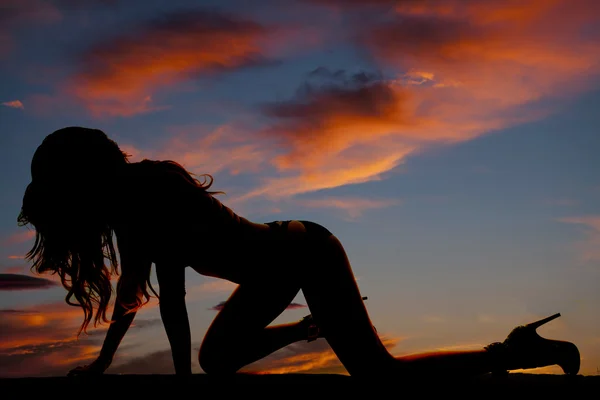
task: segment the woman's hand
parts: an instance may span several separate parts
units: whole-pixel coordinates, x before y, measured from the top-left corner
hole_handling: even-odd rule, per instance
[[[100,375],[104,373],[106,369],[110,366],[112,360],[107,359],[100,357],[88,365],[79,366],[69,372],[67,376],[71,377],[76,376],[81,376]]]

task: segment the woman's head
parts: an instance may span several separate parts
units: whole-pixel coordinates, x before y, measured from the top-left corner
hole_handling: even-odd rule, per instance
[[[31,165],[32,180],[25,192],[21,212],[18,219],[20,225],[32,224],[36,231],[35,244],[26,256],[33,261],[32,269],[39,273],[47,272],[59,275],[62,283],[68,292],[66,299],[67,303],[83,307],[84,319],[80,332],[85,329],[94,316],[94,322],[107,321],[106,311],[112,292],[110,280],[111,272],[117,272],[117,261],[112,239],[111,212],[111,197],[116,196],[114,183],[123,168],[128,162],[127,156],[106,134],[99,130],[77,127],[68,127],[54,132],[45,138],[34,154]],[[111,271],[104,264],[104,257],[110,259]],[[98,309],[93,317],[94,308]]]

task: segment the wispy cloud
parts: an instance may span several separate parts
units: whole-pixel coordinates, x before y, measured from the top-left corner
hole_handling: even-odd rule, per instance
[[[292,302],[285,308],[289,310],[302,308],[306,308],[307,306],[303,304],[297,303]],[[212,307],[209,308],[209,310],[219,311],[223,309],[226,303],[226,301],[221,301],[221,302]]]
[[[278,175],[264,178],[263,183],[240,199],[245,200],[255,197],[283,198],[309,192],[380,179],[410,156],[429,147],[467,141],[492,131],[545,117],[554,111],[547,99],[564,99],[597,86],[600,69],[600,12],[600,3],[586,0],[575,4],[566,1],[496,2],[431,0],[395,2],[390,12],[389,2],[376,2],[387,7],[372,7],[372,1],[319,1],[339,7],[340,11],[353,13],[369,3],[369,11],[386,18],[365,18],[350,27],[356,44],[373,59],[387,74],[355,73],[321,67],[309,73],[308,80],[291,99],[266,105],[262,112],[274,122],[262,134],[273,139],[280,153],[271,158]],[[365,11],[361,10],[355,17],[360,18]]]
[[[339,197],[327,196],[327,197],[315,199],[298,199],[296,202],[305,207],[324,208],[332,208],[342,210],[347,216],[351,220],[358,218],[367,210],[385,208],[400,204],[400,200],[392,199],[375,199],[351,197]]]
[[[293,373],[334,373],[347,374],[346,370],[340,362],[335,354],[325,340],[321,339],[313,342],[298,342],[290,345],[242,369],[243,372],[272,374]],[[382,341],[385,346],[390,352],[401,339],[382,337]]]
[[[171,349],[165,349],[134,358],[118,364],[110,366],[106,372],[112,374],[174,374],[175,370],[173,365],[173,361]]]
[[[29,241],[35,237],[35,230],[31,229],[24,229],[19,232],[14,233],[4,238],[3,243],[6,246],[10,246],[20,244]]]
[[[596,262],[600,261],[600,216],[593,215],[591,216],[584,216],[560,218],[559,221],[565,223],[581,225],[584,228],[583,233],[585,235],[585,239],[576,242],[575,245],[577,250],[580,254],[581,259],[586,262]]]
[[[237,286],[237,285],[227,280],[212,278],[207,278],[207,281],[202,283],[201,285],[197,286],[199,291],[216,293],[225,292],[232,292]]]
[[[233,69],[266,64],[267,60],[260,42],[273,33],[270,29],[255,22],[234,16],[211,11],[190,10],[166,14],[159,19],[137,27],[128,27],[131,33],[117,35],[94,46],[83,55],[80,71],[69,84],[69,91],[82,100],[94,115],[126,116],[161,109],[165,105],[156,105],[152,98],[160,90],[203,74],[212,74]]]
[[[163,159],[174,159],[181,163],[188,169],[197,173],[204,173],[209,171],[213,175],[220,172],[226,172],[231,175],[259,173],[265,166],[266,160],[269,156],[270,150],[262,140],[262,142],[246,134],[243,127],[232,123],[217,127],[213,129],[202,127],[174,127],[169,129],[169,137],[153,155]]]
[[[82,335],[78,339],[76,335],[83,316],[81,309],[69,306],[62,302],[52,302],[21,309],[6,309],[0,310],[0,377],[14,377],[51,376],[64,375],[71,369],[78,365],[88,363],[97,357],[103,339],[107,329],[106,325],[91,329],[88,335]],[[155,319],[146,320],[138,317],[131,329],[143,329],[157,324],[159,320]]]
[[[11,101],[3,102],[1,104],[4,106],[12,108],[23,109],[24,109],[24,107],[23,103],[19,100],[15,100]]]
[[[0,291],[32,290],[50,288],[56,286],[56,282],[49,280],[26,275],[4,273],[0,275]]]

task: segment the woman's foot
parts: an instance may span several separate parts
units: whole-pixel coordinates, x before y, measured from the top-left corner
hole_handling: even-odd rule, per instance
[[[314,321],[312,314],[306,316],[299,322],[303,328],[302,328],[306,333],[306,338],[307,342],[311,342],[321,337],[320,330]]]
[[[563,370],[565,374],[574,375],[578,373],[580,366],[580,354],[576,345],[570,342],[543,338],[537,334],[536,329],[546,323],[560,316],[559,313],[541,320],[513,329],[504,342],[496,342],[486,346],[486,350],[494,356],[495,372],[505,373],[508,370],[537,368],[552,365],[559,365]]]

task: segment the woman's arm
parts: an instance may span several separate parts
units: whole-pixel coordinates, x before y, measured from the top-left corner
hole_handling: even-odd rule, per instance
[[[121,341],[135,317],[136,312],[128,312],[121,302],[130,303],[137,297],[141,300],[141,291],[137,290],[137,286],[131,284],[122,276],[119,281],[117,296],[114,307],[110,325],[108,330],[100,353],[97,359],[88,365],[77,367],[69,372],[67,376],[73,376],[95,374],[102,374],[111,364],[118,347]]]
[[[181,266],[156,264],[157,278],[159,286],[160,296],[159,306],[161,317],[171,348],[175,371],[177,375],[191,375],[191,336],[189,322],[185,300],[185,268]]]
[[[121,277],[118,286],[117,295],[109,328],[106,335],[100,354],[99,359],[106,362],[110,365],[120,343],[135,317],[136,311],[128,311],[121,303],[130,304],[137,298],[141,301],[141,294],[136,285],[130,284],[126,281],[127,277]]]

